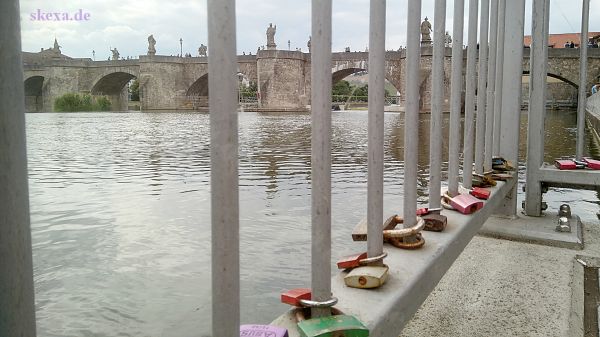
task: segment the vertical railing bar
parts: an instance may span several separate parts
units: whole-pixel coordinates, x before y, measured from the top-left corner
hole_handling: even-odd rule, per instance
[[[209,81],[210,131],[211,177],[212,263],[212,326],[213,336],[235,336],[239,335],[240,311],[239,220],[238,146],[237,81],[236,33],[235,20],[235,0],[208,0],[208,32],[211,51],[208,57]]]
[[[494,103],[493,143],[492,154],[499,157],[500,151],[500,140],[501,120],[501,116],[503,97],[504,55],[505,36],[506,4],[506,0],[499,0],[498,13],[498,28],[497,39],[496,62],[495,98]]]
[[[506,2],[506,12],[511,14],[506,16],[505,35],[503,90],[503,98],[501,116],[500,149],[500,155],[518,168],[518,150],[520,134],[520,118],[522,98],[522,94],[521,89],[522,85],[523,41],[524,32],[525,0],[511,0]],[[517,201],[517,189],[515,186],[505,199],[503,205],[497,209],[500,214],[512,217],[516,215]]]
[[[369,49],[368,110],[368,204],[367,208],[368,230],[368,257],[377,256],[383,254],[383,184],[384,162],[384,100],[385,70],[385,34],[386,0],[370,0],[370,9]]]
[[[476,79],[477,34],[478,18],[478,0],[469,0],[468,38],[466,81],[465,103],[464,142],[463,173],[463,187],[470,189],[472,186],[473,161],[474,117],[475,101]]]
[[[451,196],[458,195],[459,161],[461,126],[460,122],[462,109],[463,57],[463,40],[464,18],[464,0],[454,0],[453,21],[453,38],[451,68],[451,85],[449,137],[448,183],[448,191]]]
[[[526,205],[525,209],[527,215],[534,216],[541,216],[541,209],[542,195],[539,174],[539,170],[543,163],[544,153],[545,121],[547,74],[548,27],[549,17],[549,0],[534,0],[533,4],[532,23],[532,44],[530,50],[530,73],[527,141]]]
[[[312,220],[311,241],[311,252],[312,268],[311,277],[312,299],[318,301],[324,301],[331,298],[331,92],[332,88],[331,63],[331,36],[332,4],[331,0],[312,0],[311,81],[311,117],[312,127],[311,156],[312,165],[311,200]],[[329,315],[331,311],[326,308],[312,308],[312,317],[317,317]]]
[[[487,95],[488,58],[488,40],[490,0],[481,0],[480,19],[479,47],[478,74],[478,79],[476,125],[475,160],[475,172],[479,174],[483,174],[483,167],[485,147],[485,126]]]
[[[496,65],[497,36],[498,30],[498,4],[499,0],[492,0],[490,12],[491,13],[489,37],[490,41],[488,72],[487,81],[487,91],[486,116],[485,139],[484,164],[484,171],[490,171],[492,168],[492,157],[494,117],[495,97]]]
[[[440,198],[441,192],[442,129],[442,118],[444,87],[444,70],[445,48],[445,30],[446,8],[446,0],[435,0],[434,21],[433,57],[432,72],[432,86],[430,136],[430,170],[429,193],[429,208],[437,208],[441,207],[441,202]]]
[[[24,94],[19,4],[18,0],[0,1],[0,209],[0,336],[36,336],[31,233],[30,227],[27,158],[26,150]]]
[[[420,58],[420,32],[421,0],[409,0],[408,4],[406,64],[406,101],[404,135],[404,194],[403,207],[404,227],[411,227],[416,223],[417,193],[418,134],[419,112],[419,80]]]
[[[576,156],[579,161],[582,158],[584,149],[585,117],[585,112],[587,96],[587,81],[588,49],[587,45],[588,39],[589,13],[589,0],[583,0],[582,9],[582,17],[580,43],[580,59],[579,90],[578,99],[577,122]]]

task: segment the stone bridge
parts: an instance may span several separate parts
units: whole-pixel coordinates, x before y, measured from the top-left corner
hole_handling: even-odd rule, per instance
[[[133,77],[140,80],[140,102],[142,110],[179,110],[208,109],[208,65],[206,57],[141,56],[137,60],[93,61],[89,59],[73,59],[66,57],[37,57],[35,53],[24,53],[24,70],[26,105],[28,111],[53,111],[54,98],[69,92],[90,93],[94,95],[107,95],[113,103],[113,110],[126,110],[128,103],[128,84]],[[257,83],[259,92],[258,103],[260,111],[292,111],[307,110],[310,104],[310,54],[297,51],[273,50],[260,50],[257,55],[238,55],[238,76],[243,80]],[[566,87],[575,92],[579,82],[579,49],[549,49],[548,76],[559,79]],[[368,71],[368,52],[341,52],[332,54],[332,78],[334,83],[358,71]],[[386,79],[404,96],[405,51],[388,51],[386,55]],[[423,47],[420,72],[421,108],[428,110],[431,84],[432,47]],[[589,49],[588,82],[585,87],[589,87],[600,77],[600,49]],[[451,49],[446,47],[445,72],[444,80],[447,90],[445,97],[449,96]],[[529,49],[525,48],[524,57],[524,75],[529,73]]]

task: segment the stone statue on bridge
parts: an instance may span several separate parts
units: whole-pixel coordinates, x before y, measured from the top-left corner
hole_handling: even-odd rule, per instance
[[[268,27],[266,32],[267,38],[267,49],[270,50],[274,50],[276,49],[276,45],[274,40],[274,36],[276,32],[276,24],[274,27],[271,22]]]
[[[202,57],[206,57],[207,55],[207,46],[206,46],[203,44],[201,44],[201,45],[198,49],[199,56]]]
[[[431,35],[432,27],[430,22],[429,22],[427,17],[426,16],[424,20],[421,24],[421,29],[420,27],[422,38],[420,43],[426,45],[431,44],[432,38],[431,40]]]
[[[148,35],[148,50],[147,55],[152,56],[156,54],[156,50],[155,47],[156,41],[153,36],[152,33],[149,37]]]
[[[448,31],[446,31],[445,36],[445,47],[451,47],[452,41],[451,35],[450,35]]]
[[[311,50],[311,36],[309,36],[309,39],[307,43],[308,51],[310,54]]]
[[[111,49],[112,55],[112,60],[119,60],[120,55],[117,49],[118,48],[113,48],[115,49]]]

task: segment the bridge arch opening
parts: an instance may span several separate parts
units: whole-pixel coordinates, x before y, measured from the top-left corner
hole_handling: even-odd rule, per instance
[[[354,107],[362,107],[366,106],[368,101],[367,97],[368,93],[368,70],[361,68],[347,68],[332,72],[332,80],[334,109],[341,108],[350,109]],[[386,78],[385,83],[386,99],[385,106],[398,106],[400,103],[400,93],[399,88]]]
[[[204,74],[195,81],[189,87],[186,92],[185,97],[181,105],[183,109],[200,110],[208,110],[208,97],[209,91],[208,78],[208,74]]]
[[[576,83],[560,75],[552,73],[547,73],[547,80],[546,97],[548,105],[554,108],[572,108],[577,106],[579,84]],[[522,88],[524,97],[529,97],[529,86],[530,74],[529,70],[523,70],[522,81],[523,85]]]
[[[91,95],[107,95],[111,102],[111,109],[114,111],[123,111],[128,109],[128,104],[130,100],[129,84],[135,79],[138,78],[134,75],[126,72],[114,72],[104,76],[94,83],[91,90]]]
[[[43,90],[45,77],[41,76],[33,76],[28,78],[24,81],[25,101],[25,110],[28,112],[43,112]]]

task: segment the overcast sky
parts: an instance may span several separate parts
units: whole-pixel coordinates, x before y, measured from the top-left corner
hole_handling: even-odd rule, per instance
[[[153,34],[156,40],[156,50],[159,55],[179,55],[180,45],[179,40],[183,38],[183,52],[197,55],[197,50],[201,43],[207,44],[207,25],[206,0],[181,0],[170,2],[162,0],[75,0],[69,1],[21,0],[22,50],[35,52],[52,46],[56,36],[64,54],[74,57],[92,57],[92,50],[96,50],[96,60],[107,59],[111,54],[109,48],[117,47],[122,57],[146,54],[148,35]],[[310,34],[310,0],[237,0],[237,47],[239,54],[250,51],[254,54],[259,46],[266,44],[266,28],[270,22],[277,26],[275,40],[279,49],[288,49],[288,39],[292,50],[299,48],[306,51],[306,43]],[[347,45],[353,50],[364,50],[368,44],[368,0],[333,0],[333,51],[342,51]],[[579,32],[581,25],[581,0],[551,0],[550,33]],[[407,0],[387,0],[386,49],[390,50],[406,44],[406,16]],[[37,13],[38,9],[42,12],[65,12],[74,13],[80,9],[89,14],[89,21],[31,21],[30,13]],[[594,19],[594,13],[600,13],[600,1],[592,1],[590,7],[590,31],[600,31],[600,20]],[[428,16],[432,22],[434,0],[423,0],[422,17]],[[447,30],[452,32],[453,0],[447,0]],[[531,0],[527,0],[525,33],[530,35],[531,9]]]

